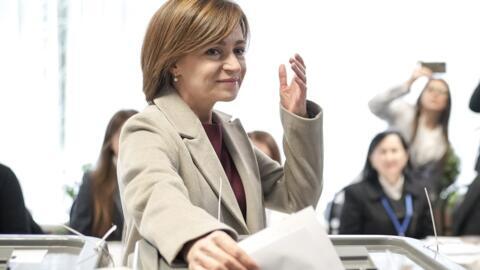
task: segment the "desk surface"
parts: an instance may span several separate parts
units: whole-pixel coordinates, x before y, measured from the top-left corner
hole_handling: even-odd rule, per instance
[[[439,237],[439,248],[440,253],[459,265],[461,265],[467,269],[480,269],[480,237]],[[118,241],[110,241],[108,245],[109,250],[117,267],[121,265],[122,260],[122,251],[123,245]],[[425,245],[434,250],[435,244],[434,237],[430,237],[423,241]]]
[[[438,237],[439,247],[439,252],[454,262],[463,266],[467,269],[480,269],[480,237],[477,236],[473,237]],[[434,237],[428,237],[424,242],[430,246],[435,246],[436,241]]]
[[[414,239],[394,236],[329,236],[335,246],[346,269],[408,269],[417,270],[421,269],[432,270],[460,270],[464,268],[441,255],[436,255],[434,251],[427,247],[425,243]],[[170,269],[185,270],[186,266],[169,267],[158,255],[156,249],[145,241],[143,240],[137,242],[133,262],[134,260],[133,270],[152,269]]]
[[[1,264],[1,266],[7,266],[12,270],[35,269],[74,269],[89,270],[108,265],[108,261],[103,248],[105,243],[97,245],[100,239],[92,237],[82,237],[66,235],[0,235],[0,248],[10,254]]]

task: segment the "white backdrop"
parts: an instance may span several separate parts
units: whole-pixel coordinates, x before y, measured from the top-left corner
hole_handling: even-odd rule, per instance
[[[448,73],[445,77],[451,86],[453,102],[450,130],[451,140],[462,161],[462,172],[458,181],[465,185],[474,178],[473,165],[480,140],[480,116],[468,111],[468,100],[480,77],[480,38],[478,34],[480,19],[477,14],[480,6],[476,1],[442,1],[424,0],[387,1],[373,0],[308,1],[238,0],[247,14],[252,30],[251,41],[247,55],[248,72],[238,98],[234,103],[218,104],[218,108],[241,119],[246,130],[259,129],[269,131],[281,143],[281,129],[278,114],[278,64],[287,62],[292,53],[298,52],[305,58],[308,72],[309,98],[322,105],[325,114],[324,131],[325,158],[324,189],[318,209],[320,214],[334,193],[358,175],[364,162],[368,144],[375,133],[387,126],[369,112],[366,102],[376,94],[407,79],[418,61],[447,61]],[[146,26],[151,16],[163,1],[115,0],[86,0],[70,1],[67,40],[67,67],[65,148],[60,147],[59,139],[58,37],[56,0],[0,0],[0,119],[2,126],[0,134],[0,162],[10,166],[20,178],[27,205],[40,224],[66,222],[71,201],[64,195],[63,186],[81,181],[81,166],[96,161],[107,120],[117,110],[123,108],[142,109],[145,105],[141,89],[140,50]],[[413,93],[408,99],[413,101],[419,93]]]

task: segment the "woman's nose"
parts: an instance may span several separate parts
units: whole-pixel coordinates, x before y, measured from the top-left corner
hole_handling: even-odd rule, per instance
[[[224,66],[223,66],[225,70],[234,72],[238,72],[241,70],[242,66],[239,59],[238,59],[236,55],[232,53],[232,54],[229,55],[225,60]]]

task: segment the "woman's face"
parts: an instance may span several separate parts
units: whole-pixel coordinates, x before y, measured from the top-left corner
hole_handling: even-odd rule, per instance
[[[176,88],[184,99],[197,103],[205,104],[213,106],[218,101],[231,101],[236,97],[240,87],[246,71],[246,66],[244,54],[246,45],[240,26],[237,26],[225,39],[218,43],[210,45],[197,51],[187,55],[181,58],[172,69],[173,75],[177,77],[178,81],[174,83]]]
[[[399,176],[402,172],[406,165],[408,161],[408,153],[406,152],[398,135],[394,134],[390,134],[385,137],[377,146],[370,156],[370,161],[372,164],[373,168],[377,170],[378,174],[385,177],[392,176]]]
[[[448,90],[445,84],[438,80],[433,80],[428,83],[426,88],[423,92],[421,98],[422,109],[423,108],[427,110],[438,112],[442,112],[446,108],[448,101]]]

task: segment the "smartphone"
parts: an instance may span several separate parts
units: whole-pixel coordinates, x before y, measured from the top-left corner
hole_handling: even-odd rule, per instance
[[[425,67],[429,69],[434,73],[445,73],[446,71],[446,63],[444,62],[420,62],[422,67]]]

